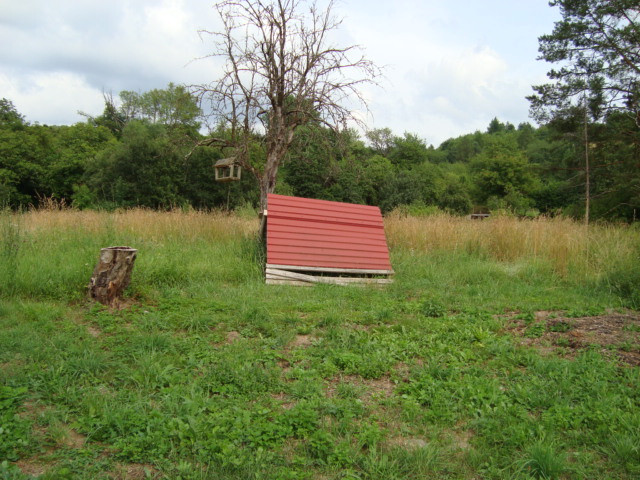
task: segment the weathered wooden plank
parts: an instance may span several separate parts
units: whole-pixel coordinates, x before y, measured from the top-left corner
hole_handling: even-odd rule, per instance
[[[341,277],[322,277],[316,282],[306,282],[302,280],[292,280],[295,282],[303,282],[308,285],[321,284],[330,284],[346,286],[352,286],[375,285],[382,286],[392,284],[394,280],[386,279],[365,279]],[[291,280],[287,278],[269,274],[265,277],[269,280]]]
[[[317,283],[319,277],[314,277],[314,276],[283,270],[266,267],[266,275],[272,275],[280,277],[313,283]]]
[[[266,284],[290,285],[301,286],[312,286],[320,283],[325,284],[331,284],[341,286],[355,286],[362,287],[366,284],[360,283],[354,283],[340,282],[339,279],[335,279],[336,281],[332,282],[328,281],[316,282],[309,282],[298,280],[294,280],[288,279],[281,277],[271,278],[268,276],[266,280]]]
[[[393,283],[393,280],[384,278],[345,277],[332,277],[307,275],[283,270],[268,268],[266,271],[266,278],[276,280],[293,280],[305,282],[312,284],[315,283],[319,283],[343,285],[364,284],[378,284],[383,285]]]
[[[272,264],[266,264],[266,268],[271,268],[292,271],[290,270],[299,271],[315,272],[338,273],[365,274],[390,275],[393,274],[393,270],[358,269],[348,268],[323,267],[301,266]]]
[[[315,283],[334,283],[338,281],[342,283],[368,283],[389,284],[393,283],[393,279],[383,278],[351,277],[343,277],[321,276],[306,275],[298,273],[275,269],[267,269],[266,274],[268,278],[274,278],[293,279]]]
[[[311,283],[305,282],[292,280],[272,279],[267,278],[269,279],[266,279],[266,284],[271,285],[287,285],[302,286],[306,286],[308,287],[314,285]]]

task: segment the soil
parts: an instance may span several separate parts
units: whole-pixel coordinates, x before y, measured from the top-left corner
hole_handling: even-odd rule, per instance
[[[99,337],[101,335],[101,331],[97,328],[93,326],[89,325],[88,327],[87,325],[87,330],[90,335],[95,338]]]
[[[65,426],[64,430],[65,434],[61,440],[61,442],[64,446],[75,449],[79,449],[83,448],[86,442],[86,437],[83,435],[70,428]]]
[[[46,473],[49,468],[51,468],[51,464],[42,463],[38,457],[33,457],[19,460],[15,464],[20,470],[23,474],[28,475],[33,477],[37,477],[41,476]]]
[[[424,439],[416,437],[402,437],[393,437],[387,442],[393,446],[398,446],[406,449],[407,450],[417,450],[426,447],[429,443]]]
[[[120,480],[140,480],[148,478],[159,478],[160,474],[152,465],[144,464],[121,464],[116,467],[113,478]]]
[[[393,395],[396,385],[389,376],[383,376],[377,379],[365,379],[357,375],[341,375],[329,379],[326,383],[326,391],[329,398],[335,397],[338,385],[343,382],[350,383],[354,385],[362,387],[361,400],[366,404],[370,404],[381,398],[387,398]]]
[[[314,338],[309,335],[296,335],[296,337],[290,342],[289,347],[290,348],[295,348],[300,347],[305,348],[311,345]]]
[[[534,322],[527,322],[512,314],[508,319],[507,330],[520,338],[520,344],[536,348],[544,354],[558,353],[564,356],[571,357],[588,348],[597,348],[604,356],[614,359],[631,366],[640,366],[640,313],[631,311],[622,313],[614,312],[595,316],[572,318],[564,316],[562,312],[552,312],[542,311],[536,313]],[[532,326],[542,325],[540,335],[534,338],[529,332]]]
[[[236,331],[229,331],[226,336],[226,343],[229,344],[233,343],[242,337],[240,333]]]

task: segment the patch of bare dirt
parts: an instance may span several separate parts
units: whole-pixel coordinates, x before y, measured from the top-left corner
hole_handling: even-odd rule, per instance
[[[99,337],[101,335],[101,331],[97,328],[93,326],[89,325],[88,327],[87,325],[87,330],[90,335],[95,338]]]
[[[339,383],[349,383],[360,388],[359,389],[363,391],[360,397],[363,402],[369,404],[380,398],[387,398],[393,395],[396,385],[389,376],[384,376],[377,379],[365,379],[357,375],[341,375],[328,380],[326,386],[327,396],[331,398],[336,396]]]
[[[363,324],[354,324],[350,327],[354,330],[359,331],[363,331],[368,332],[372,330],[375,325]]]
[[[473,432],[466,430],[455,430],[457,431],[452,431],[450,436],[452,440],[453,445],[459,449],[464,450],[468,449],[470,446],[470,441],[473,436]]]
[[[115,299],[113,305],[109,306],[111,311],[116,310],[124,310],[133,306],[140,306],[142,305],[137,299],[129,297],[130,298],[119,299]]]
[[[62,446],[74,449],[79,449],[83,448],[86,442],[86,437],[69,427],[65,425],[61,427],[62,433],[60,440],[57,442]]]
[[[394,365],[394,369],[395,373],[399,375],[403,380],[408,380],[412,366],[404,362],[399,362]],[[414,365],[421,366],[425,363],[421,358],[416,358],[412,361]]]
[[[284,374],[288,373],[291,369],[291,365],[290,361],[284,358],[281,358],[277,360],[277,364],[281,369],[283,374]]]
[[[311,335],[303,335],[299,334],[289,343],[288,348],[305,348],[311,345],[314,339]]]
[[[51,466],[51,464],[45,463],[40,460],[40,456],[36,456],[25,459],[22,459],[14,463],[18,467],[23,474],[34,477],[39,477],[46,473]]]
[[[226,342],[227,344],[231,344],[241,338],[241,334],[239,332],[235,331],[229,331],[226,336]]]
[[[152,465],[146,464],[120,464],[115,469],[113,478],[117,480],[140,480],[148,478],[160,478],[160,473]]]
[[[289,410],[297,403],[294,401],[283,392],[279,392],[279,393],[272,394],[271,397],[276,400],[281,402],[282,409]]]
[[[571,356],[587,348],[599,348],[604,355],[610,358],[615,358],[631,366],[640,366],[640,313],[635,312],[619,313],[610,313],[596,316],[573,318],[563,316],[561,312],[552,312],[542,311],[536,313],[534,322],[527,322],[516,317],[509,318],[507,329],[515,335],[521,338],[520,344],[535,347],[544,354],[552,354],[560,351],[566,356]]]
[[[388,440],[388,443],[393,446],[398,446],[403,448],[407,450],[417,450],[425,447],[429,444],[425,439],[417,437],[393,437]]]
[[[23,418],[28,418],[34,420],[40,415],[44,413],[48,409],[45,405],[31,400],[27,400],[21,405],[21,410],[17,415]]]
[[[381,397],[386,398],[392,396],[396,386],[394,382],[387,376],[382,377],[378,379],[363,380],[363,384],[367,389],[371,397]]]

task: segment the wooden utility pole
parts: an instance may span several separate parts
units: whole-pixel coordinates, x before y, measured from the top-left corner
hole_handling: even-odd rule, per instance
[[[589,153],[588,130],[588,113],[586,95],[584,101],[584,130],[585,164],[585,225],[589,226],[590,208],[590,172]]]

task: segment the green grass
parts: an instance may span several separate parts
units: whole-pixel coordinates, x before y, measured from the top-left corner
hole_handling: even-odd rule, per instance
[[[0,478],[86,479],[103,478],[238,479],[370,479],[445,478],[527,479],[636,478],[640,473],[640,369],[619,363],[592,347],[564,357],[561,350],[543,354],[521,343],[545,333],[533,311],[562,311],[565,317],[593,315],[627,305],[628,295],[600,281],[611,272],[596,272],[590,277],[561,275],[539,258],[499,261],[486,255],[440,250],[427,253],[396,247],[392,253],[396,283],[386,288],[347,288],[324,285],[308,288],[265,286],[259,263],[261,250],[249,234],[190,234],[188,228],[162,236],[120,227],[114,220],[89,229],[69,224],[37,229],[28,217],[2,218],[13,236],[3,238],[0,296]],[[101,246],[130,245],[140,249],[128,295],[133,305],[119,312],[87,302],[84,292]],[[523,338],[510,334],[504,312],[516,312],[527,325]],[[565,331],[564,322],[551,331]]]

